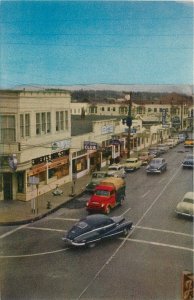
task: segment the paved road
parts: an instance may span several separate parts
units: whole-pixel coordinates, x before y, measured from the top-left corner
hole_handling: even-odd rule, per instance
[[[61,238],[77,219],[86,215],[85,206],[88,196],[76,199],[48,217],[35,223],[16,227],[0,228],[1,288],[1,300],[28,299],[95,299],[136,299],[177,300],[181,298],[181,275],[183,270],[191,270],[193,254],[193,225],[192,220],[177,217],[174,211],[176,205],[187,191],[192,191],[192,170],[181,169],[181,162],[185,154],[178,151],[184,149],[181,144],[164,155],[168,163],[168,170],[164,174],[147,176],[144,167],[134,173],[128,174],[126,179],[127,183],[127,196],[126,203],[112,211],[111,215],[123,215],[134,222],[134,226],[127,239],[119,238],[104,242],[91,249],[69,249],[65,247]]]

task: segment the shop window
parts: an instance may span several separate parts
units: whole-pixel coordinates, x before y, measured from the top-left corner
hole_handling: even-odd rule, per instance
[[[0,115],[0,125],[1,123],[0,132],[0,141],[6,143],[4,142],[9,142],[17,140],[16,139],[16,131],[15,120],[15,116],[11,115]]]

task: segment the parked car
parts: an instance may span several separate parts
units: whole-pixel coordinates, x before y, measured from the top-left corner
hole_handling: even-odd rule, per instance
[[[137,158],[128,158],[122,165],[124,168],[125,172],[128,172],[136,170],[140,168],[142,164],[142,161]]]
[[[179,133],[178,138],[180,142],[181,143],[185,141],[186,137],[186,135],[184,134],[180,134]]]
[[[158,144],[157,146],[158,150],[162,153],[165,153],[169,150],[169,146],[167,144],[163,143],[164,144]]]
[[[106,171],[95,171],[97,172],[93,172],[92,175],[91,180],[86,186],[85,191],[91,193],[89,192],[93,192],[95,188],[100,182],[102,180],[107,177],[108,177],[108,172]]]
[[[194,162],[194,155],[192,154],[187,154],[182,163],[182,167],[185,168],[193,168]]]
[[[156,156],[148,151],[145,151],[139,154],[139,160],[142,161],[142,165],[146,165]]]
[[[114,165],[110,165],[108,168],[108,176],[113,177],[119,177],[124,178],[126,174],[125,175],[125,171],[122,165],[120,164],[112,164]]]
[[[194,192],[187,192],[184,196],[181,202],[179,202],[175,210],[178,215],[188,216],[190,217],[194,217]]]
[[[78,247],[82,246],[86,246],[93,247],[96,243],[109,238],[115,237],[121,235],[127,236],[129,232],[132,228],[133,223],[130,221],[125,221],[125,218],[123,216],[113,217],[109,217],[105,215],[101,214],[97,214],[93,215],[90,215],[83,219],[77,222],[68,232],[66,236],[61,239],[68,245]]]
[[[170,147],[168,148],[172,148],[176,146],[176,142],[172,137],[171,139],[167,139],[166,144]]]
[[[146,168],[146,170],[147,174],[152,173],[162,173],[162,172],[167,170],[167,163],[165,159],[163,158],[154,158],[149,164]]]
[[[101,181],[96,187],[93,194],[90,199],[86,204],[86,208],[88,212],[102,212],[108,214],[110,213],[111,209],[119,205],[122,205],[125,199],[125,180],[121,178],[109,177]]]

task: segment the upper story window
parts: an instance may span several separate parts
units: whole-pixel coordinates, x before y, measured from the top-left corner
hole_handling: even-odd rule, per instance
[[[20,137],[22,138],[31,136],[30,135],[30,114],[20,114]]]
[[[101,110],[104,111],[104,107],[102,107]]]
[[[68,124],[69,124],[68,121],[68,111],[65,111],[65,128],[67,131],[69,127]]]
[[[57,111],[56,114],[56,131],[60,131],[64,130],[64,112],[62,111]]]
[[[110,111],[110,107],[109,108],[108,106],[107,111]]]
[[[0,130],[0,141],[3,142],[7,142],[16,141],[16,131],[15,116],[13,115],[0,115],[0,125],[1,123]]]
[[[115,107],[113,107],[113,111],[116,111]]]
[[[154,112],[157,112],[157,108],[154,108]]]
[[[152,108],[148,108],[148,112],[151,112],[152,110]]]
[[[41,113],[36,113],[36,135],[46,134],[51,132],[51,113],[49,112],[43,112]]]

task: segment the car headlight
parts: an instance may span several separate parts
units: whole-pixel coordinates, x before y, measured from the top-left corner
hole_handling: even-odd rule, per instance
[[[87,206],[90,204],[87,202],[86,205]]]

